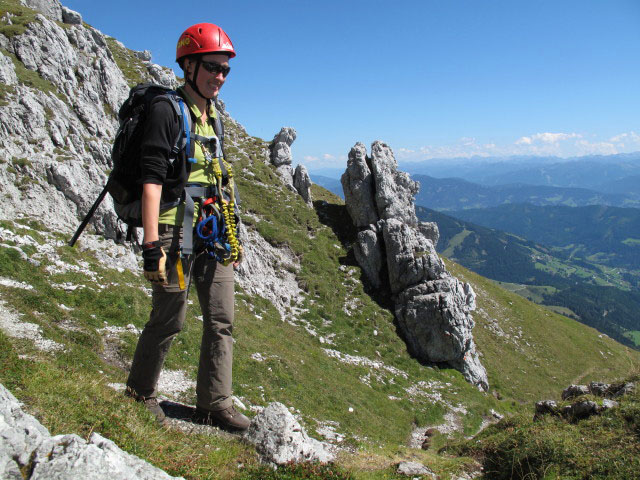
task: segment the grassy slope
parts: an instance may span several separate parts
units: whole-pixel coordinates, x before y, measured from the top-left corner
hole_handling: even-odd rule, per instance
[[[555,396],[570,383],[617,378],[621,373],[630,372],[637,366],[640,356],[637,352],[618,343],[593,329],[568,318],[550,311],[498,286],[493,282],[447,260],[450,271],[460,278],[471,283],[477,295],[478,310],[474,316],[477,323],[474,334],[480,350],[483,354],[482,361],[487,369],[491,385],[505,397],[524,402],[533,402],[548,396]],[[492,332],[490,319],[499,319],[500,328],[509,336],[501,337]]]
[[[508,233],[490,229],[463,221],[423,207],[417,207],[418,218],[438,223],[440,230],[439,251],[449,258],[484,276],[499,281],[504,287],[557,312],[568,315],[607,334],[618,341],[631,346],[638,345],[632,336],[625,335],[626,330],[637,331],[635,310],[640,306],[638,293],[630,273],[594,263],[589,263],[576,257],[568,258],[563,254],[559,256],[551,248],[529,241]]]
[[[452,454],[472,455],[482,462],[485,475],[495,480],[522,479],[639,479],[640,473],[640,392],[636,391],[615,399],[620,405],[592,418],[571,422],[555,416],[546,416],[536,421],[532,420],[532,410],[508,419],[488,428],[471,441],[456,442],[445,449]],[[581,400],[591,400],[602,406],[603,398],[587,395],[581,398],[558,403],[562,407]],[[627,379],[637,383],[640,378],[636,373]]]

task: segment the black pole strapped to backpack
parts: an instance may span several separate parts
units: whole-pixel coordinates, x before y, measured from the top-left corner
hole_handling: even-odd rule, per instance
[[[101,202],[102,202],[108,191],[109,181],[107,183],[103,189],[80,225],[71,239],[68,244],[71,247],[73,247],[91,219]]]

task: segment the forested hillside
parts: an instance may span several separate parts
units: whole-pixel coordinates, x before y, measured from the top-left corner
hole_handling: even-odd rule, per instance
[[[574,208],[559,206],[548,206],[544,207],[524,204],[513,204],[491,208],[464,210],[449,212],[452,216],[483,226],[513,233],[533,241],[559,248],[572,258],[576,257],[612,267],[618,267],[623,271],[640,270],[640,208],[623,208],[595,205]]]
[[[508,288],[535,302],[550,306],[629,345],[640,346],[635,342],[636,332],[640,330],[640,320],[636,314],[640,309],[640,293],[637,288],[638,277],[572,256],[566,251],[530,241],[516,235],[466,222],[433,210],[417,207],[417,214],[423,221],[436,221],[440,229],[440,237],[437,248],[445,256],[484,276],[503,283]]]

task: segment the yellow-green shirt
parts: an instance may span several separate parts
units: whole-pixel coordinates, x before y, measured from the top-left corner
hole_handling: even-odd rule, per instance
[[[213,162],[219,162],[218,158],[213,156],[217,152],[210,152],[212,156],[212,161],[206,162],[202,146],[199,142],[195,142],[194,157],[197,161],[196,163],[191,165],[191,171],[188,179],[188,183],[196,183],[204,185],[209,185],[217,183],[216,182],[213,166]],[[185,99],[188,106],[195,116],[197,120],[195,123],[195,133],[207,137],[215,137],[216,135],[213,127],[210,122],[203,122],[201,118],[202,113],[184,89],[180,88],[180,93]],[[184,212],[184,204],[160,212],[159,223],[163,224],[178,225],[182,225]],[[210,119],[216,119],[217,113],[214,105],[211,101],[208,114]],[[196,212],[199,212],[199,206],[196,202]],[[198,219],[194,218],[194,225]]]

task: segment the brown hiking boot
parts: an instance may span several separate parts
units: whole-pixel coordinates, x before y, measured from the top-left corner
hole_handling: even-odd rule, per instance
[[[125,396],[132,398],[137,402],[142,403],[148,411],[150,411],[154,416],[159,424],[164,426],[168,423],[164,412],[158,402],[156,397],[145,397],[137,394],[131,387],[127,386],[125,392],[124,391]]]
[[[250,420],[246,416],[239,412],[232,406],[222,410],[212,411],[197,407],[192,419],[194,423],[220,427],[221,428],[228,431],[242,431],[247,429],[250,424]]]

